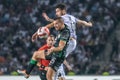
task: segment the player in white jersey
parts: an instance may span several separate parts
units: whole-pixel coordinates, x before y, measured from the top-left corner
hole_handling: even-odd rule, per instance
[[[66,6],[63,4],[58,4],[56,7],[56,16],[58,17],[62,17],[63,20],[65,25],[67,25],[69,29],[71,34],[70,37],[69,43],[67,49],[66,58],[73,50],[74,52],[74,50],[76,47],[76,37],[77,39],[76,32],[76,25],[82,25],[91,27],[92,25],[92,23],[90,22],[83,21],[78,19],[71,15],[67,14],[66,10]],[[58,80],[64,80],[65,73],[62,72],[64,72],[63,65],[61,65],[56,74],[60,75],[59,74],[62,76],[58,78],[60,79]],[[43,13],[43,16],[46,20],[52,22],[44,27],[51,28],[53,27],[53,22],[54,20],[49,18],[46,13]],[[37,35],[35,32],[32,37],[33,42],[37,37]],[[66,63],[66,61],[63,62]],[[69,65],[68,68],[70,68]]]

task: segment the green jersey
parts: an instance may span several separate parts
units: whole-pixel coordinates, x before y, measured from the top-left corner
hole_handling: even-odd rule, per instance
[[[66,53],[66,50],[68,43],[70,35],[70,32],[66,25],[65,24],[65,28],[59,31],[59,32],[55,40],[56,40],[55,45],[54,43],[54,47],[58,47],[59,45],[60,40],[62,40],[66,42],[66,43],[62,51],[57,52],[53,53],[55,56],[60,57],[64,57]]]

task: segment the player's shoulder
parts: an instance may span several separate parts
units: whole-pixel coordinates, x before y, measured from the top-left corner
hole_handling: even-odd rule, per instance
[[[69,33],[70,31],[67,26],[66,24],[65,27],[62,31],[62,33]]]
[[[70,19],[75,20],[77,18],[75,16],[68,14],[64,14],[66,15],[60,16],[64,19]]]
[[[47,44],[43,45],[43,46],[38,49],[40,50],[46,50],[44,49],[48,48]]]
[[[64,14],[66,15],[62,15],[61,17],[73,17],[75,16],[68,14]]]

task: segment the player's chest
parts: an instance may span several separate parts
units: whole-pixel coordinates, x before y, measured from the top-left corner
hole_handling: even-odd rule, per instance
[[[58,34],[55,39],[55,46],[58,46],[60,40],[61,34]]]

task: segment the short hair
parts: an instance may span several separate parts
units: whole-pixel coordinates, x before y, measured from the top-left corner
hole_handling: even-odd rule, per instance
[[[56,5],[56,8],[58,8],[62,10],[66,10],[66,5],[63,3],[59,3],[61,4]]]
[[[64,23],[63,19],[61,18],[63,17],[57,17],[53,20],[57,20],[61,22],[62,23]]]
[[[50,35],[47,37],[51,37],[55,38],[55,36],[54,35]]]

